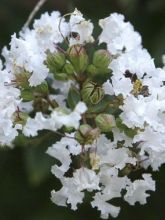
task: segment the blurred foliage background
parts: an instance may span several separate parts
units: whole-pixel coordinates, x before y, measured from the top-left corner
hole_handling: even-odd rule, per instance
[[[50,190],[60,187],[59,183],[51,173],[50,170],[55,161],[45,153],[46,149],[55,141],[56,137],[51,133],[48,134],[40,134],[40,138],[35,138],[31,141],[29,140],[25,143],[21,137],[16,142],[16,147],[12,150],[6,148],[0,150],[0,220],[89,220],[96,220],[100,219],[99,214],[95,209],[90,208],[87,202],[83,205],[81,205],[79,210],[75,212],[69,210],[69,208],[60,208],[50,202]],[[86,0],[48,0],[38,15],[43,11],[59,10],[63,14],[73,11],[76,6],[86,17],[91,19],[95,24],[101,18],[108,16],[112,12],[119,12],[124,14],[127,20],[131,21],[137,31],[141,33],[143,40],[143,46],[146,47],[154,58],[157,65],[161,65],[161,56],[165,51],[165,0],[96,0],[92,1]],[[153,175],[157,183],[157,188],[156,192],[151,194],[147,204],[144,206],[137,205],[132,207],[121,201],[122,210],[117,220],[165,220],[165,166],[160,169],[160,172],[154,173]],[[0,50],[5,45],[9,43],[11,34],[19,32],[27,18],[37,1],[38,0],[29,0],[25,1],[19,0],[0,0]]]

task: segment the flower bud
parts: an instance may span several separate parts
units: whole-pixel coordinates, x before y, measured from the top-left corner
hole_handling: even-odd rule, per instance
[[[89,77],[92,77],[98,74],[98,69],[92,64],[90,64],[87,68],[87,72]]]
[[[92,144],[95,139],[97,139],[100,134],[100,130],[97,128],[93,129],[92,127],[87,124],[82,124],[84,125],[81,125],[79,129],[76,133],[75,137],[80,144]]]
[[[70,63],[66,63],[64,66],[63,72],[65,72],[70,75],[72,75],[74,72],[75,71],[73,65]]]
[[[98,68],[101,73],[108,73],[111,71],[108,69],[109,63],[110,65],[111,58],[110,54],[107,50],[99,49],[101,50],[97,50],[94,54],[93,59],[93,65],[97,68]]]
[[[80,45],[74,45],[70,47],[67,52],[69,61],[71,62],[75,70],[75,72],[79,74],[84,72],[86,70],[88,63],[88,56],[85,49]]]
[[[68,79],[68,75],[66,73],[60,72],[58,73],[54,73],[54,77],[56,80],[63,81],[67,81]]]
[[[82,91],[82,95],[83,101],[85,101],[87,103],[91,102],[92,104],[96,104],[103,98],[104,94],[104,90],[95,83],[91,82],[87,82],[85,83],[84,83]]]
[[[109,114],[100,114],[96,117],[95,122],[96,120],[96,125],[99,127],[102,132],[107,132],[111,131],[114,126],[115,128],[115,124],[116,125],[114,116]]]
[[[86,140],[86,144],[92,144],[94,140],[95,140],[99,137],[100,133],[100,129],[99,128],[95,128],[91,130],[88,132],[88,134]]]
[[[47,57],[46,64],[49,69],[50,72],[53,73],[60,72],[58,71],[62,70],[63,66],[65,65],[66,61],[65,55],[61,52],[56,52],[54,53],[48,53]]]
[[[91,126],[90,126],[87,124],[83,124],[83,126],[82,124],[77,132],[76,131],[75,137],[80,144],[85,144],[85,140],[88,132],[92,129]]]

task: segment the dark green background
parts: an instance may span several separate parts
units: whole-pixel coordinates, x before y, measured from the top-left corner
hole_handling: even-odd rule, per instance
[[[46,149],[53,141],[56,138],[51,133],[46,137],[41,133],[42,139],[35,139],[25,144],[21,140],[17,141],[17,146],[14,150],[4,149],[0,149],[0,220],[89,220],[96,220],[100,219],[99,214],[96,210],[91,208],[87,203],[81,205],[79,211],[73,212],[68,208],[61,208],[52,204],[49,198],[52,189],[61,185],[50,172],[50,167],[54,164],[54,160],[45,154]],[[143,38],[143,44],[155,59],[156,65],[161,65],[161,56],[165,51],[165,0],[76,0],[72,1],[68,0],[49,0],[41,11],[60,10],[63,14],[71,11],[76,7],[96,24],[98,19],[106,17],[112,12],[120,12],[124,14],[127,20],[131,21],[136,30],[140,32]],[[148,200],[147,205],[143,206],[137,205],[132,207],[121,201],[122,210],[117,220],[165,220],[165,167],[162,167],[159,172],[152,174],[157,182],[157,189]],[[9,43],[11,34],[20,30],[32,9],[37,1],[31,0],[0,0],[0,50],[4,45]]]

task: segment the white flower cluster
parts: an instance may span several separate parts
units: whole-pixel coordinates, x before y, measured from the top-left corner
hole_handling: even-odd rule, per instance
[[[74,77],[66,81],[55,80],[46,63],[48,54],[56,54],[62,50],[59,45],[66,41],[69,48],[74,48],[79,57],[82,53],[84,46],[95,41],[92,35],[94,25],[88,20],[76,9],[70,16],[71,20],[67,21],[57,12],[43,14],[40,19],[35,20],[32,30],[28,29],[17,38],[14,33],[10,45],[10,49],[4,48],[3,53],[5,60],[4,68],[0,69],[0,86],[1,90],[0,97],[0,145],[10,145],[18,133],[19,128],[25,136],[37,136],[40,130],[49,130],[56,132],[64,127],[71,128],[71,132],[64,133],[62,138],[50,147],[46,153],[58,160],[62,164],[59,166],[55,164],[52,168],[52,173],[61,180],[62,187],[59,191],[53,190],[50,197],[54,203],[61,206],[66,206],[70,204],[72,209],[76,210],[78,204],[83,202],[86,191],[95,193],[90,204],[100,210],[102,219],[106,219],[110,216],[117,217],[121,208],[113,205],[112,199],[121,197],[132,206],[137,203],[146,204],[149,190],[155,191],[155,183],[151,175],[145,170],[150,166],[155,172],[165,161],[165,68],[156,68],[153,60],[147,50],[142,47],[140,34],[136,32],[130,23],[124,21],[124,16],[116,13],[112,14],[108,17],[99,21],[102,31],[99,37],[99,44],[106,43],[107,51],[111,58],[107,68],[111,73],[110,78],[103,81],[102,90],[97,86],[98,95],[102,92],[109,97],[113,98],[114,103],[110,101],[109,106],[117,105],[117,112],[113,116],[115,122],[108,132],[97,126],[89,123],[97,117],[97,111],[92,119],[87,117],[91,106],[98,104],[98,100],[93,104],[87,102],[88,91],[83,97],[84,87],[89,91],[92,85],[91,96],[95,95],[95,89],[97,80],[86,87],[80,83],[84,80],[83,72],[80,76],[76,72],[77,67],[73,72]],[[33,102],[25,102],[18,79],[22,72],[27,72],[31,75],[27,78],[29,86],[33,90],[46,81],[50,83],[51,91],[55,91],[41,98],[46,104],[50,104],[46,112],[36,110]],[[81,93],[80,98],[72,110],[68,106],[68,93],[72,86]],[[26,112],[34,111],[26,120],[24,124],[19,123],[19,107],[26,105]],[[135,172],[138,168],[143,170],[142,178],[134,179],[129,174]],[[63,63],[71,66],[76,58],[71,57],[70,61]],[[103,127],[112,124],[108,121],[101,122]],[[97,68],[93,66],[94,70],[98,68],[101,61],[96,62]],[[75,49],[78,44],[79,52]],[[54,100],[57,106],[53,107]],[[81,66],[76,59],[76,64]]]
[[[20,93],[19,89],[10,86],[10,84],[12,80],[12,75],[8,72],[5,70],[0,70],[0,91],[1,89],[0,96],[0,141],[0,145],[11,145],[11,143],[13,140],[18,134],[18,129],[21,129],[21,125],[17,124],[14,124],[13,121],[14,114],[17,110],[17,106],[18,106],[20,102],[20,97],[19,99]]]

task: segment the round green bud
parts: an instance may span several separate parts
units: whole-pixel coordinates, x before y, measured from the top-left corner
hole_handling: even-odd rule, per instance
[[[89,77],[93,77],[98,74],[98,69],[92,64],[90,64],[87,68],[87,73]]]
[[[112,130],[112,128],[116,126],[115,119],[113,115],[107,114],[99,114],[95,119],[95,120],[97,127],[99,127],[102,132],[108,132]]]
[[[49,70],[51,73],[55,73],[61,71],[64,66],[66,62],[66,60],[65,55],[61,52],[57,52],[53,53],[48,53],[47,57],[46,64],[49,69]]]
[[[111,71],[108,68],[108,67],[110,63],[112,58],[111,57],[110,53],[106,50],[100,49],[101,50],[97,50],[94,54],[93,59],[93,65],[97,68],[98,68],[101,73],[108,73]]]
[[[97,83],[91,82],[90,81],[85,83],[84,84],[81,92],[83,100],[83,101],[87,103],[97,104],[102,99],[104,95],[104,91],[101,87],[96,84]]]
[[[95,139],[97,139],[100,134],[100,130],[98,128],[94,128],[94,130],[90,125],[86,124],[82,124],[84,125],[81,125],[78,131],[76,132],[75,137],[80,144],[92,144]]]
[[[82,45],[74,45],[72,46],[68,49],[67,54],[69,60],[73,66],[76,73],[79,74],[83,73],[86,69],[88,64],[88,56],[85,49]]]
[[[63,72],[65,72],[70,75],[74,74],[74,70],[75,72],[73,65],[70,63],[66,63],[64,66]]]

